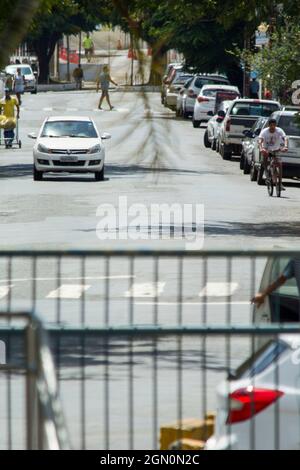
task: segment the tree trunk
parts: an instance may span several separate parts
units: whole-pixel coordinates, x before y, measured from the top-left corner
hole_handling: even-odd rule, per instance
[[[32,47],[38,58],[40,75],[39,73],[39,83],[48,83],[49,81],[50,62],[55,50],[56,43],[60,38],[60,34],[56,33],[51,34],[53,35],[48,36],[44,36],[35,41],[32,42]]]
[[[155,47],[156,46],[152,47],[152,60],[151,67],[150,76],[148,84],[154,86],[160,86],[162,83],[162,79],[166,68],[167,62],[167,54],[160,49],[155,48]]]

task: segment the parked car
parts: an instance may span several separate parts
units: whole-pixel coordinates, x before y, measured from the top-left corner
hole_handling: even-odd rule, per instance
[[[167,66],[166,74],[164,76],[162,81],[161,94],[161,103],[164,104],[168,88],[176,76],[177,71],[179,73],[183,71],[183,64],[173,63]]]
[[[215,115],[215,111],[216,97],[218,92],[230,92],[234,93],[233,99],[240,97],[239,89],[237,87],[228,85],[217,85],[204,85],[201,90],[195,101],[192,122],[194,128],[199,128],[202,122],[208,122],[211,116]]]
[[[276,111],[280,110],[281,106],[278,102],[270,100],[244,99],[239,99],[234,101],[233,101],[227,112],[227,114],[221,127],[219,137],[219,144],[221,156],[225,160],[230,160],[232,155],[240,155],[242,148],[242,141],[244,137],[243,131],[250,130],[259,117],[268,117]]]
[[[204,135],[204,143],[205,147],[218,151],[217,147],[218,143],[218,134],[222,123],[226,115],[227,110],[232,102],[230,101],[223,101],[219,106],[219,110],[217,114],[211,118],[208,122],[207,128]]]
[[[176,111],[177,103],[177,98],[180,91],[183,87],[187,81],[193,78],[193,75],[189,74],[179,73],[174,79],[171,83],[167,90],[164,105],[174,111]]]
[[[292,335],[282,334],[266,343],[248,359],[235,371],[231,372],[228,378],[217,389],[217,408],[216,425],[214,435],[207,441],[206,450],[247,450],[251,449],[260,450],[300,450],[300,374],[299,358],[300,354],[300,335]]]
[[[264,303],[258,308],[255,304],[253,307],[253,323],[258,324],[280,322],[286,323],[291,322],[299,322],[300,302],[299,294],[296,279],[293,278],[286,281],[286,283],[268,296]],[[290,259],[287,257],[275,257],[268,259],[264,270],[260,284],[259,291],[263,291],[279,277],[284,271]]]
[[[203,86],[209,84],[226,85],[230,85],[229,80],[225,76],[214,74],[203,74],[199,75],[196,75],[190,84],[188,88],[184,92],[182,99],[182,115],[186,118],[193,115],[194,111],[195,101]]]
[[[3,96],[4,96],[6,80],[6,76],[5,72],[1,71],[0,74],[0,98],[1,100]]]
[[[298,111],[294,110],[295,111],[281,111],[275,112],[272,116],[277,120],[277,125],[283,129],[288,137],[288,152],[281,155],[282,163],[283,178],[293,178],[295,177],[300,178],[300,125],[298,117]],[[257,181],[259,185],[264,184],[263,166],[261,164],[261,158],[258,143],[255,144],[253,152],[253,163],[254,171],[257,175]],[[264,128],[269,125],[266,121]]]
[[[250,174],[251,181],[256,181],[257,177],[257,169],[254,164],[254,154],[259,144],[259,136],[264,126],[268,122],[268,118],[262,117],[256,121],[251,130],[245,130],[243,133],[245,137],[242,141],[242,149],[240,163],[240,169],[243,170],[244,174]]]
[[[101,137],[93,120],[87,117],[78,117],[66,116],[60,117],[54,116],[46,119],[41,128],[38,135],[32,134],[28,134],[29,137],[37,140],[33,150],[34,163],[33,174],[34,180],[41,180],[45,172],[94,173],[96,181],[101,181],[104,177],[104,170],[105,150],[102,140],[111,138],[110,134],[104,133]]]
[[[25,77],[25,84],[24,88],[25,92],[31,92],[32,94],[36,94],[37,92],[37,79],[30,65],[28,64],[13,64],[15,65],[10,65],[5,68],[6,73],[11,75],[15,75],[17,71],[18,67],[19,69],[20,67],[22,75]]]
[[[188,80],[187,81],[184,85],[179,92],[177,96],[176,109],[176,117],[183,116],[183,96],[184,96],[186,91],[189,87],[190,85],[193,80],[194,76]]]

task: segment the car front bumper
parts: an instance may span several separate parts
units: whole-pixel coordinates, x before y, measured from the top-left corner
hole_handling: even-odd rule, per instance
[[[34,163],[35,167],[38,171],[47,172],[64,172],[93,173],[101,171],[104,165],[104,156],[102,152],[96,154],[72,156],[74,160],[73,162],[71,158],[68,159],[66,155],[53,155],[44,153],[36,152],[34,155]]]

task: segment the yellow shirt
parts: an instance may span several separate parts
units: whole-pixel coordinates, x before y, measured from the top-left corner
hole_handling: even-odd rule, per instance
[[[0,109],[3,109],[3,114],[8,118],[14,118],[15,116],[15,106],[18,106],[19,104],[17,98],[11,97],[11,99],[10,100],[6,100],[4,99],[0,101]]]
[[[84,49],[89,49],[93,48],[93,42],[91,38],[87,38],[87,36],[83,41],[83,45]]]

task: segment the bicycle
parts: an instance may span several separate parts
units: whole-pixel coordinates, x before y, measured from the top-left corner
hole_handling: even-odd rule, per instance
[[[282,181],[282,176],[280,170],[280,162],[278,158],[278,153],[280,153],[280,149],[279,151],[274,151],[269,153],[267,166],[266,171],[266,184],[268,193],[270,197],[273,197],[274,187],[276,188],[276,193],[277,197],[281,197]]]

